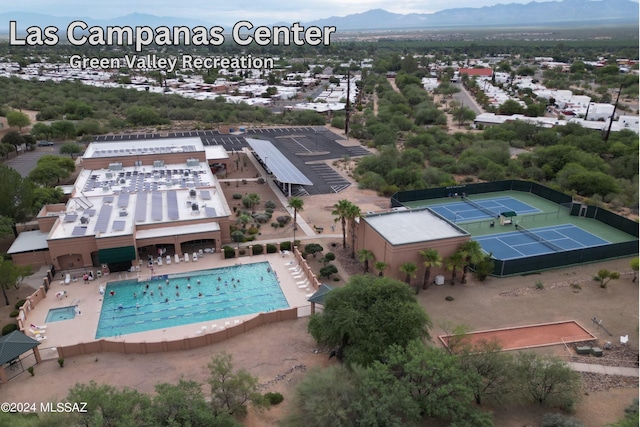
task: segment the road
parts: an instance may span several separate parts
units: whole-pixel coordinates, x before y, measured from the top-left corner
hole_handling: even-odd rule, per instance
[[[59,153],[60,144],[55,144],[54,146],[46,147],[38,147],[33,151],[27,151],[14,158],[2,162],[6,165],[13,168],[23,177],[27,177],[29,174],[37,165],[38,160],[45,155],[52,155],[61,156]]]
[[[453,97],[456,101],[470,109],[473,110],[476,115],[483,113],[484,111],[477,103],[473,97],[468,92],[461,83],[456,83],[453,85],[460,89],[460,92],[454,94]]]

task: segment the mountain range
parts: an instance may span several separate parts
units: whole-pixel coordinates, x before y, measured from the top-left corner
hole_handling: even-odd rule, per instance
[[[559,1],[501,4],[477,8],[462,8],[448,9],[428,14],[398,14],[379,9],[340,17],[336,16],[303,23],[305,25],[336,26],[339,31],[362,30],[450,28],[461,27],[521,27],[567,25],[604,25],[639,24],[639,6],[637,2],[626,0],[563,0]],[[62,33],[70,23],[76,20],[83,20],[91,26],[149,26],[153,28],[161,25],[194,27],[200,25],[207,27],[220,26],[230,29],[234,23],[207,22],[197,18],[193,19],[170,17],[160,17],[148,14],[135,13],[111,19],[98,19],[78,17],[60,17],[36,13],[16,12],[0,13],[0,32],[9,32],[9,21],[17,21],[19,33],[24,33],[29,26],[57,26]],[[278,25],[291,25],[291,23],[282,23]],[[274,23],[265,23],[264,25],[274,25]]]

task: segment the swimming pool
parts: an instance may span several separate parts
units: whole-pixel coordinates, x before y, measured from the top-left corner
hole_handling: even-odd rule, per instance
[[[276,276],[268,261],[207,270],[197,271],[168,276],[157,276],[148,281],[128,280],[108,283],[105,292],[96,335],[96,339],[208,321],[243,315],[276,310],[289,307]]]
[[[76,306],[66,306],[68,307],[55,308],[49,310],[44,323],[58,322],[57,321],[67,320],[75,318],[76,312]]]

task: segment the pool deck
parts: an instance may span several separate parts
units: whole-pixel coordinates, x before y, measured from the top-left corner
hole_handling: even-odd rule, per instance
[[[81,314],[71,319],[46,324],[45,339],[40,347],[64,346],[96,341],[95,337],[104,296],[99,293],[100,285],[106,287],[108,282],[138,278],[143,281],[151,276],[151,270],[146,266],[142,266],[140,272],[127,272],[113,273],[85,284],[82,278],[82,273],[77,274],[78,280],[65,286],[58,280],[53,281],[45,299],[40,302],[29,314],[26,325],[45,325],[45,320],[49,309],[69,306],[78,301],[78,306]],[[293,255],[271,254],[229,259],[223,259],[221,253],[207,254],[196,262],[163,264],[162,266],[154,266],[154,275],[168,275],[235,265],[239,263],[246,264],[268,261],[276,274],[285,297],[290,307],[310,306],[306,295],[314,291],[298,287],[297,283],[301,279],[295,279],[289,269],[297,264]],[[106,338],[110,341],[131,342],[158,342],[196,336],[206,331],[211,331],[213,325],[224,326],[227,321],[231,325],[256,316],[258,313],[242,316],[215,320]],[[60,291],[66,291],[66,297],[59,299],[55,295]],[[32,336],[28,326],[25,326],[25,334]]]

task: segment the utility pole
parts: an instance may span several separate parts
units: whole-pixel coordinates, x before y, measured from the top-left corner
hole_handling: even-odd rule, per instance
[[[349,131],[350,107],[350,70],[347,70],[347,95],[345,111],[346,116],[345,121],[345,134],[348,139]]]
[[[614,109],[612,115],[611,114],[609,125],[606,133],[604,138],[605,142],[608,142],[609,137],[613,121],[617,107],[622,88],[622,83],[619,88],[618,94],[614,105]]]

